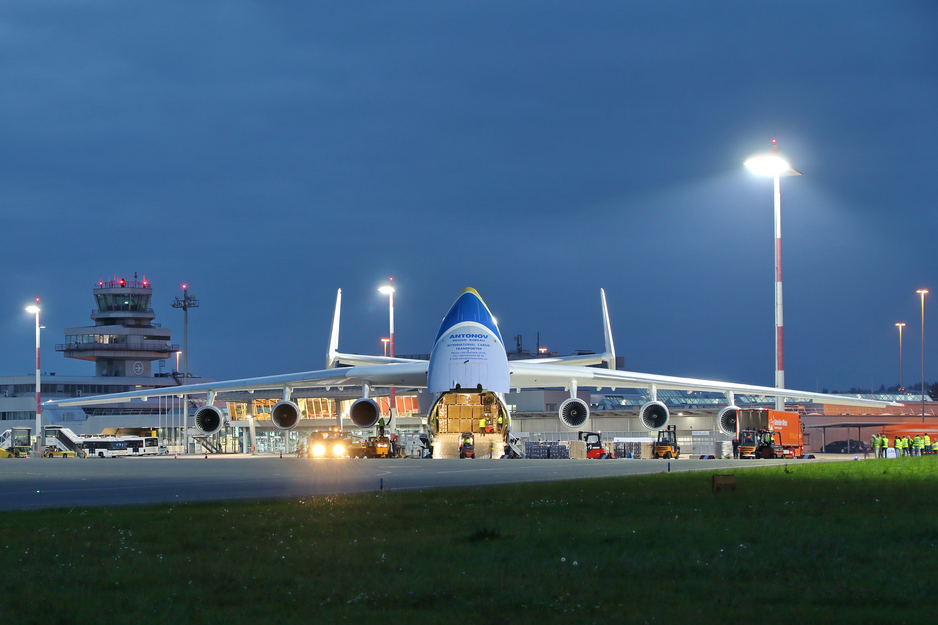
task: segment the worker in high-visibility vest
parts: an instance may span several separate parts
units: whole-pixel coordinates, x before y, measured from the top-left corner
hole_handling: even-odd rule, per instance
[[[930,437],[928,433],[924,433],[923,438],[923,443],[924,449],[930,451],[932,450]]]
[[[911,444],[910,440],[908,436],[902,437],[903,456],[911,456]]]
[[[486,431],[486,419],[482,417],[479,421],[479,431],[483,433]]]
[[[871,445],[874,451],[874,457],[879,459],[881,448],[882,440],[878,434],[874,434],[871,441]]]
[[[923,440],[922,436],[917,434],[913,439],[912,443],[913,449],[913,456],[921,456],[921,453],[923,445]]]
[[[499,414],[497,421],[498,427],[498,431],[501,432],[503,431],[504,421],[504,416],[503,414]]]
[[[897,457],[900,457],[902,454],[902,438],[896,434],[894,441],[894,447]]]

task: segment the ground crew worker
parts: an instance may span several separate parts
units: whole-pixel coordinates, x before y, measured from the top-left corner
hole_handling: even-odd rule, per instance
[[[498,430],[500,433],[503,429],[504,421],[504,416],[503,414],[499,414],[497,421],[498,426]]]
[[[923,439],[921,435],[915,435],[913,442],[913,455],[920,458],[923,444]]]
[[[874,458],[879,458],[880,456],[881,443],[881,439],[878,434],[874,434],[872,438],[871,442],[874,452]]]
[[[931,451],[931,444],[930,437],[928,433],[924,433],[923,436],[923,446],[925,450]]]
[[[894,442],[894,448],[896,452],[896,456],[899,457],[902,455],[902,441],[900,436],[896,435]]]
[[[908,436],[904,436],[902,439],[903,455],[910,456],[911,452],[910,447],[910,440]]]
[[[479,421],[479,429],[481,433],[487,432],[486,431],[486,419],[482,417]]]

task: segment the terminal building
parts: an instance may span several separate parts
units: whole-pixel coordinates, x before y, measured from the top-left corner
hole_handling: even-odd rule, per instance
[[[42,425],[62,425],[81,435],[134,434],[155,430],[172,452],[240,453],[254,449],[261,453],[292,452],[314,432],[338,427],[361,436],[372,432],[358,431],[347,417],[351,404],[362,396],[361,388],[321,389],[294,389],[293,398],[303,415],[296,429],[284,433],[270,421],[270,410],[282,397],[282,390],[218,393],[215,403],[228,421],[224,428],[210,436],[200,435],[193,422],[194,412],[206,402],[205,396],[188,397],[188,406],[172,389],[187,382],[178,370],[179,345],[172,343],[171,331],[155,322],[156,315],[151,306],[152,284],[135,276],[131,279],[115,278],[97,283],[93,289],[95,308],[90,315],[94,325],[66,328],[64,341],[54,348],[66,357],[94,363],[94,376],[59,376],[51,372],[41,376],[42,399],[72,398],[156,388],[166,389],[166,396],[143,401],[93,406],[43,408]],[[923,405],[921,395],[868,395],[872,398],[906,403],[904,408],[878,409],[832,407],[791,400],[786,408],[801,413],[805,426],[805,449],[819,452],[823,443],[846,438],[865,440],[885,425],[911,421],[910,417],[924,415],[922,427],[938,428],[938,407],[927,396]],[[729,440],[717,427],[717,415],[727,402],[722,393],[659,390],[656,397],[668,406],[683,455],[711,454],[716,444]],[[577,431],[564,428],[556,410],[570,394],[561,389],[537,389],[508,393],[504,400],[512,414],[512,433],[522,439],[565,441],[577,439]],[[591,406],[591,416],[582,430],[602,432],[604,438],[645,438],[655,435],[642,428],[637,409],[650,399],[647,389],[621,389],[603,394],[580,388],[577,395]],[[35,375],[0,376],[0,431],[15,427],[35,428]],[[397,388],[395,429],[404,436],[426,432],[426,417],[434,399],[421,389]],[[771,398],[736,395],[736,406],[772,408]],[[386,420],[391,416],[388,389],[376,389],[371,394]],[[510,360],[556,356],[541,349],[532,354],[522,350],[519,339],[518,350],[508,353]],[[189,384],[213,381],[209,378],[189,376]],[[252,424],[255,436],[253,444],[249,437]]]

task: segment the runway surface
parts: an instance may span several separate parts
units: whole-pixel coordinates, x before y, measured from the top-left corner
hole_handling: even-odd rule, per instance
[[[301,459],[283,457],[233,455],[229,456],[159,457],[100,459],[0,459],[0,510],[82,506],[152,505],[162,503],[277,498],[373,491],[379,490],[382,480],[386,490],[416,490],[449,487],[466,487],[645,474],[667,472],[669,460],[369,460]],[[717,471],[788,463],[817,461],[747,460],[670,460],[671,472],[703,470]]]

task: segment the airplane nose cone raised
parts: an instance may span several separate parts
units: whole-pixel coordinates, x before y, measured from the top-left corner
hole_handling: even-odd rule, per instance
[[[493,332],[498,338],[499,342],[503,342],[493,316],[476,290],[471,288],[466,288],[459,296],[443,319],[437,337],[437,341],[447,331],[455,325],[464,322],[473,322],[481,324]]]

